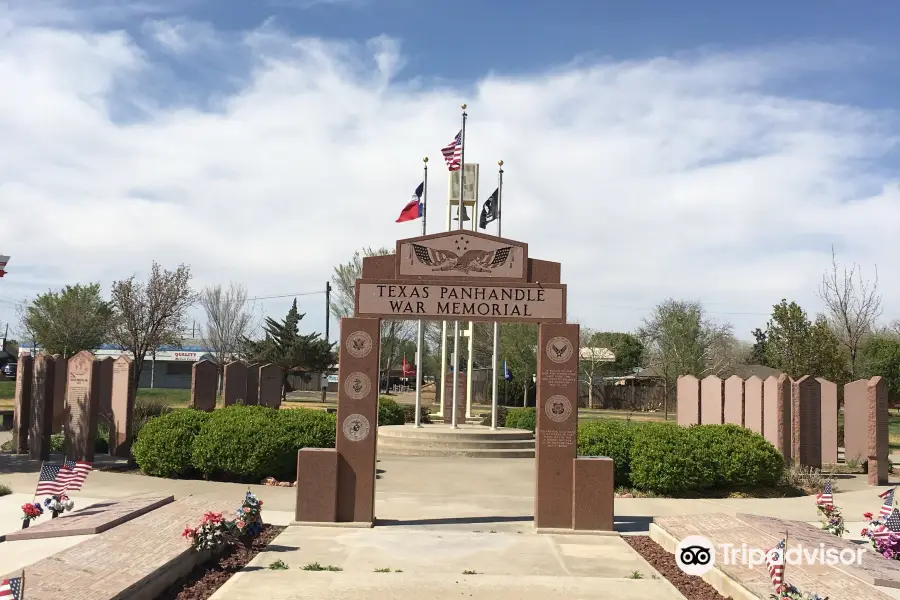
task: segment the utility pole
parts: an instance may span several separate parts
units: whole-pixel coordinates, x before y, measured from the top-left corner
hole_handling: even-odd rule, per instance
[[[325,310],[326,314],[325,329],[325,336],[326,342],[330,343],[330,296],[331,290],[330,281],[326,281],[325,293],[326,301],[326,305]],[[325,403],[326,401],[328,385],[328,381],[327,374],[323,373],[325,381],[321,382],[322,392],[322,402]]]

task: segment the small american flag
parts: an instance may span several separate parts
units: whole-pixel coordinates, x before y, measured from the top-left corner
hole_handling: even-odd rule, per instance
[[[57,478],[65,484],[67,490],[80,490],[88,474],[92,469],[92,463],[84,461],[75,461],[66,459],[62,468]]]
[[[16,578],[11,578],[0,581],[0,600],[21,600],[22,598],[21,592],[22,584],[22,577],[14,577]]]
[[[462,157],[462,130],[460,130],[451,143],[443,148],[441,150],[449,171],[455,171],[460,169]]]
[[[878,495],[883,498],[884,498],[884,502],[879,511],[879,518],[884,517],[890,516],[893,511],[894,499],[894,488],[890,488],[887,492]]]
[[[66,484],[58,478],[62,466],[51,463],[44,463],[40,471],[38,483],[36,488],[35,495],[57,495],[63,493],[66,488]]]
[[[883,524],[880,524],[873,529],[872,530],[872,534],[876,541],[883,541],[889,538],[892,532]]]
[[[892,495],[894,491],[897,488],[891,488],[879,494],[880,499],[881,498],[885,498],[890,494]]]
[[[823,491],[819,494],[816,500],[817,504],[824,505],[828,506],[833,504],[833,488],[831,480],[826,481]]]
[[[885,522],[885,525],[888,530],[894,533],[900,532],[900,511],[895,508]]]
[[[785,558],[784,554],[786,542],[783,538],[777,545],[767,552],[765,560],[771,580],[776,589],[780,589],[784,581],[784,568]]]

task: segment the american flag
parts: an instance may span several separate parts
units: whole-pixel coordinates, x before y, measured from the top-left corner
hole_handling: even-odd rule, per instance
[[[44,463],[40,471],[38,483],[36,488],[35,495],[57,495],[63,493],[66,488],[65,482],[60,480],[59,476],[61,469],[61,465],[50,463]]]
[[[886,517],[890,516],[893,511],[894,499],[894,492],[895,488],[891,488],[886,492],[878,495],[883,498],[884,498],[884,502],[879,511],[879,518]]]
[[[449,171],[455,171],[460,169],[462,157],[462,130],[460,130],[451,143],[443,148],[441,150]]]
[[[892,532],[883,524],[878,524],[875,528],[871,530],[873,537],[878,541],[883,541],[889,538]]]
[[[777,545],[767,552],[765,560],[771,580],[776,589],[779,589],[784,582],[784,568],[785,558],[784,554],[785,548],[785,541],[783,538]]]
[[[888,530],[894,533],[900,533],[900,511],[895,508],[885,522],[885,525]]]
[[[66,459],[63,466],[57,478],[65,484],[67,490],[80,490],[88,474],[92,469],[92,463],[84,461],[75,461]]]
[[[880,499],[881,498],[885,498],[890,494],[892,495],[894,491],[897,488],[891,488],[879,494]]]
[[[22,577],[14,577],[16,578],[11,578],[0,581],[0,600],[21,600]]]
[[[826,482],[823,490],[818,496],[816,501],[818,505],[819,504],[828,506],[833,504],[833,490],[832,483],[830,480]]]

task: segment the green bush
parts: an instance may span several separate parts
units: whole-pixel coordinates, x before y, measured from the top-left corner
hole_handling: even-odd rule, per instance
[[[402,404],[401,408],[404,415],[404,423],[415,423],[415,404]],[[421,405],[420,410],[420,424],[431,424],[432,421],[430,416],[431,412],[429,408]]]
[[[152,397],[148,398],[140,397],[136,397],[134,405],[133,416],[132,435],[136,437],[144,425],[151,419],[172,412],[172,408],[161,400]]]
[[[405,422],[404,411],[396,401],[386,396],[380,396],[378,402],[378,426],[389,425],[403,425]]]
[[[505,406],[497,406],[497,427],[506,427],[507,416],[509,408]],[[481,425],[486,426],[492,426],[492,416],[490,412],[482,416]]]
[[[837,438],[838,436],[837,443],[838,447],[844,447],[844,441],[845,443],[844,436],[845,435],[844,428],[844,422],[839,422],[837,430]]]
[[[206,422],[211,419],[211,413],[189,409],[169,413],[149,421],[143,426],[132,447],[132,452],[137,464],[144,473],[155,476],[173,478],[186,476],[193,471],[192,455],[194,442]]]
[[[630,474],[631,448],[633,444],[634,429],[642,425],[620,420],[597,420],[584,422],[578,427],[577,442],[578,454],[582,456],[605,456],[614,460],[614,477],[616,486],[627,486],[631,485]]]
[[[536,409],[532,407],[509,408],[506,415],[504,427],[510,428],[523,429],[534,431],[536,430]]]
[[[107,454],[109,450],[109,445],[108,440],[109,434],[108,429],[105,430],[98,426],[98,430],[97,437],[95,441],[95,453]],[[65,437],[64,433],[57,433],[50,436],[50,446],[51,452],[65,452]]]
[[[631,451],[630,480],[635,487],[645,491],[662,494],[677,494],[689,491],[699,491],[712,488],[717,480],[716,465],[718,457],[697,443],[698,437],[690,433],[689,429],[666,423],[645,423],[634,430]]]
[[[203,425],[193,444],[192,461],[194,468],[206,479],[251,482],[257,483],[269,475],[281,481],[295,481],[297,452],[302,447],[335,447],[335,417],[319,410],[305,409],[278,410],[259,406],[233,405],[213,412]],[[148,427],[165,417],[148,422]]]
[[[687,429],[688,434],[693,437],[697,446],[715,458],[715,470],[716,478],[713,484],[717,489],[735,489],[776,486],[783,477],[785,466],[784,457],[764,437],[752,431],[736,425],[697,425]]]
[[[8,486],[4,484],[0,484],[0,497],[13,494],[12,489]]]

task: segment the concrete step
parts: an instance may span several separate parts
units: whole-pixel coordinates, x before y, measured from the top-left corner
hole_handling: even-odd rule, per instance
[[[492,431],[488,428],[475,430],[464,428],[454,430],[446,425],[418,427],[410,426],[383,426],[378,428],[379,439],[434,440],[509,441],[534,440],[534,434],[529,430],[507,429],[502,428]]]
[[[449,449],[535,449],[535,440],[519,439],[506,440],[500,439],[432,439],[379,437],[378,444],[379,450],[394,448],[426,448]]]
[[[453,456],[475,458],[535,458],[535,449],[500,449],[496,450],[488,449],[445,449],[422,447],[396,448],[382,449],[379,444],[378,454],[394,456],[407,456],[432,457]]]

